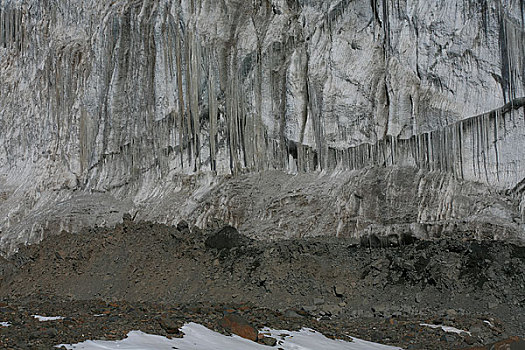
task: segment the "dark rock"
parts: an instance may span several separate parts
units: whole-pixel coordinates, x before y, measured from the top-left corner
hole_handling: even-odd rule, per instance
[[[186,233],[184,232],[189,232],[189,225],[186,221],[182,220],[177,225],[177,230],[179,230],[181,232]]]
[[[472,326],[469,330],[470,333],[474,335],[478,335],[482,333],[482,331],[483,331],[481,327],[477,326]]]
[[[457,316],[457,311],[453,309],[449,309],[445,311],[446,316],[450,317],[454,317]]]
[[[272,347],[276,345],[277,344],[277,340],[276,339],[272,337],[267,337],[265,336],[260,339],[259,340],[258,342],[268,346],[272,346]]]
[[[385,334],[383,332],[379,331],[372,331],[370,335],[370,339],[371,337],[372,341],[377,342],[383,341],[385,337]]]
[[[170,317],[163,315],[165,316],[160,317],[159,322],[160,326],[169,334],[179,334],[180,332],[179,328],[183,325]]]
[[[466,344],[470,345],[474,345],[477,341],[475,337],[467,335],[467,336],[464,337],[464,340]]]
[[[247,237],[239,233],[235,227],[227,226],[209,235],[205,242],[206,247],[220,250],[225,249],[232,249],[232,248],[244,245],[247,243],[248,239]]]
[[[304,316],[302,316],[295,311],[289,309],[285,311],[284,316],[290,318],[301,318]]]
[[[334,294],[338,297],[343,297],[346,291],[345,287],[343,286],[344,285],[338,284],[334,286]]]
[[[317,307],[316,306],[312,306],[304,305],[306,306],[302,306],[302,310],[307,313],[310,314],[314,313],[317,309]]]
[[[361,237],[360,242],[361,246],[365,247],[374,248],[378,248],[382,246],[382,242],[380,238],[378,236],[374,235],[367,235],[369,236],[365,236]]]
[[[382,304],[378,304],[380,305],[376,305],[371,308],[372,312],[376,315],[384,315],[386,312],[386,306]]]
[[[324,298],[314,298],[314,305],[323,305],[325,302]]]
[[[443,334],[440,339],[442,341],[449,343],[454,342],[456,341],[456,337],[454,335],[448,334]]]
[[[400,237],[400,244],[403,245],[410,245],[415,243],[417,239],[417,238],[408,233],[402,233]]]
[[[132,222],[133,220],[133,218],[130,213],[124,213],[123,216],[123,222],[126,224],[128,224]]]
[[[57,329],[53,328],[50,328],[44,331],[44,335],[50,337],[54,338],[55,337],[59,334],[58,333]]]
[[[416,293],[415,298],[416,303],[420,303],[422,300],[422,295],[420,293]]]

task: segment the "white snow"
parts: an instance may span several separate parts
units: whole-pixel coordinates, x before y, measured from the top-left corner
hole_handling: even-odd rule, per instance
[[[10,323],[8,322],[0,322],[0,326],[3,327],[9,327],[10,325]]]
[[[399,348],[370,342],[352,337],[348,337],[353,341],[349,342],[338,340],[329,339],[319,332],[309,329],[304,328],[299,331],[272,330],[264,329],[261,333],[271,333],[271,336],[279,340],[283,340],[283,343],[278,346],[288,350],[312,350],[316,349],[331,350],[388,350],[401,349]],[[280,337],[284,334],[289,336]],[[269,350],[266,345],[264,349]]]
[[[64,319],[64,317],[59,316],[49,317],[37,315],[32,315],[33,317],[42,322],[47,321],[52,321]]]
[[[490,321],[486,320],[482,321],[492,328],[494,328],[494,326]]]
[[[76,350],[141,350],[145,349],[168,350],[175,348],[182,350],[214,350],[218,349],[239,350],[267,350],[271,348],[236,336],[225,336],[196,323],[187,323],[180,329],[186,335],[182,338],[171,339],[156,335],[151,335],[138,331],[131,331],[126,339],[118,341],[87,341],[72,345],[60,344],[55,347],[65,346],[67,349]],[[292,331],[263,329],[262,333],[269,334],[278,340],[278,347],[289,350],[401,350],[399,348],[373,343],[354,338],[352,342],[348,342],[341,340],[332,340],[317,332],[310,329],[303,329],[299,331]]]
[[[471,335],[471,333],[467,331],[458,329],[454,327],[441,325],[437,325],[422,323],[419,325],[433,328],[441,328],[443,331],[453,333],[459,334],[464,333]]]

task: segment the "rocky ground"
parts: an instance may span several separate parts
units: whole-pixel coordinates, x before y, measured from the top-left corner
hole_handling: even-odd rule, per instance
[[[55,344],[76,342],[88,339],[118,339],[136,329],[155,334],[178,336],[177,329],[188,321],[198,322],[221,332],[231,331],[221,321],[226,314],[237,314],[256,328],[297,329],[303,327],[313,328],[333,337],[355,336],[363,339],[399,346],[405,349],[464,349],[477,348],[510,338],[514,349],[524,348],[518,337],[525,337],[525,248],[501,242],[484,242],[447,239],[435,241],[420,241],[408,236],[367,237],[359,241],[346,238],[316,238],[263,242],[249,239],[230,227],[218,224],[205,230],[190,227],[182,222],[176,228],[145,222],[134,223],[128,216],[123,223],[113,228],[89,228],[78,234],[49,235],[41,244],[20,248],[18,253],[0,262],[0,321],[10,323],[9,327],[0,327],[0,345],[9,349],[51,349]],[[455,334],[421,325],[421,323],[446,325],[470,332]],[[40,322],[34,318],[33,314],[66,317],[60,320]]]

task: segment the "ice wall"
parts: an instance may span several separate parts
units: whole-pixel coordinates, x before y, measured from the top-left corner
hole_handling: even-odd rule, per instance
[[[430,171],[439,171],[453,174],[458,179],[477,180],[504,189],[513,189],[525,176],[525,155],[523,151],[525,146],[525,97],[510,101],[503,107],[481,115],[465,119],[437,130],[415,135],[407,139],[388,137],[373,144],[362,144],[358,146],[340,150],[329,148],[330,165],[337,167],[341,164],[343,169],[356,170],[371,166],[410,166]]]
[[[512,190],[525,178],[525,153],[520,151],[525,143],[525,7],[520,0],[469,0],[461,1],[377,0],[333,1],[311,0],[119,0],[115,1],[51,0],[0,0],[0,197],[0,225],[5,231],[25,218],[56,192],[108,193],[118,199],[141,203],[160,185],[181,175],[206,173],[222,175],[271,170],[305,172],[361,169],[370,166],[408,166],[451,173],[458,179],[482,182],[497,188]],[[21,241],[28,237],[17,233]]]

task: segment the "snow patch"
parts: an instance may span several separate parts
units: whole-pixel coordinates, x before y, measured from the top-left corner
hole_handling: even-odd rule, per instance
[[[49,317],[37,315],[32,315],[33,317],[42,322],[46,321],[50,321],[61,320],[65,318],[60,316]]]
[[[486,320],[483,321],[483,322],[492,328],[494,328],[494,326],[490,321]]]
[[[444,331],[446,332],[459,334],[464,333],[471,335],[471,333],[467,331],[458,329],[454,327],[441,325],[437,325],[422,323],[419,325],[433,328],[440,328]]]
[[[401,348],[384,345],[367,341],[352,337],[349,337],[351,342],[340,340],[335,340],[325,337],[323,334],[311,329],[304,328],[299,331],[273,330],[267,329],[263,329],[262,333],[270,333],[270,336],[278,339],[278,346],[286,350],[312,350],[316,349],[331,350],[400,350]],[[268,347],[263,347],[264,349],[268,349]]]
[[[268,350],[269,347],[242,338],[235,335],[231,336],[226,336],[195,323],[187,323],[180,330],[186,335],[182,338],[169,339],[162,336],[146,334],[140,331],[129,331],[127,338],[119,341],[87,341],[76,344],[60,344],[55,347],[65,346],[69,350],[141,350],[145,349],[170,350],[176,348],[182,350],[213,350],[218,349],[241,350]],[[399,348],[378,344],[354,338],[349,342],[341,340],[331,340],[320,333],[310,329],[303,329],[299,331],[292,331],[263,329],[263,333],[270,335],[278,340],[277,347],[287,350],[316,350],[320,349],[327,350],[402,350]]]

